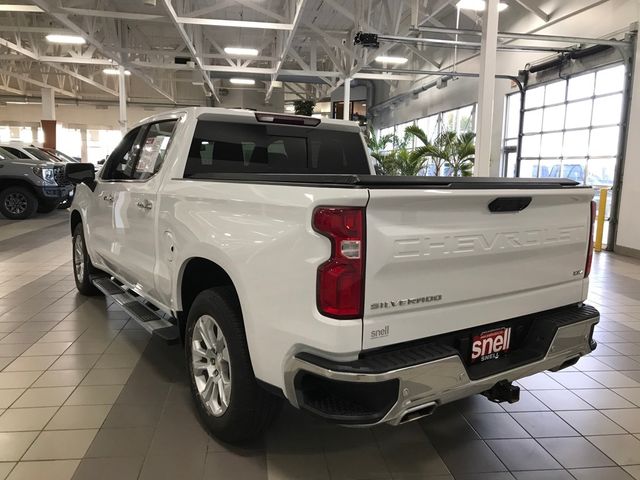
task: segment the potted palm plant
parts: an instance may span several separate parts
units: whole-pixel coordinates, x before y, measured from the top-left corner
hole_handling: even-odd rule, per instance
[[[420,141],[423,144],[419,146],[413,151],[422,156],[428,157],[433,168],[432,175],[439,176],[444,174],[444,167],[449,169],[449,174],[453,176],[471,176],[473,169],[475,150],[475,134],[471,132],[458,133],[452,130],[445,131],[438,135],[433,142],[429,141],[424,131],[416,125],[407,127],[406,132]]]

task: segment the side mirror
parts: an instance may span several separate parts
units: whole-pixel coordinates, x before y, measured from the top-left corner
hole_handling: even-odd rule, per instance
[[[94,165],[90,163],[67,163],[65,166],[65,179],[74,185],[84,183],[91,187],[95,184],[95,174]]]

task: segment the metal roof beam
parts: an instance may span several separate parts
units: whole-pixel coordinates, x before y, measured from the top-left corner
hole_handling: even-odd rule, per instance
[[[515,0],[517,3],[530,12],[537,16],[541,19],[546,23],[550,20],[551,16],[545,12],[540,8],[534,4],[529,0]]]
[[[77,97],[77,94],[67,90],[62,89],[46,83],[33,79],[30,76],[2,69],[0,70],[0,74],[7,75],[31,84],[44,88],[50,88],[59,94],[71,97]]]
[[[96,50],[116,63],[123,66],[144,81],[148,86],[167,99],[174,103],[176,103],[172,95],[155,84],[155,80],[147,74],[141,71],[128,62],[125,62],[121,54],[106,46],[96,39],[93,35],[88,33],[68,17],[66,13],[61,13],[47,0],[29,0],[34,4],[41,8],[55,18],[58,22],[71,30],[76,34],[81,36],[86,39],[88,43],[94,46]]]
[[[274,81],[276,81],[285,61],[292,44],[297,29],[301,22],[302,13],[306,3],[306,0],[297,0],[292,21],[292,27],[289,34],[286,39],[281,51],[279,59],[276,64],[274,73],[271,76],[271,80],[265,96],[265,101],[268,102],[272,94],[274,86]]]
[[[178,20],[178,16],[170,1],[172,0],[162,0],[166,11],[168,14],[171,21],[191,54],[195,60],[195,62],[207,86],[217,102],[221,102],[217,94],[214,86],[211,80],[209,73],[205,70],[201,54],[196,48],[192,40],[184,27]]]

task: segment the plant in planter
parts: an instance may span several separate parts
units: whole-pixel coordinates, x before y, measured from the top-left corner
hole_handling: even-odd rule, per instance
[[[311,116],[315,107],[316,103],[314,100],[295,100],[294,103],[294,108],[295,114],[300,115]]]

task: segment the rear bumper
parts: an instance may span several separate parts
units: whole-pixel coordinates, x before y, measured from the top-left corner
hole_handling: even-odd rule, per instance
[[[593,307],[581,306],[554,310],[537,315],[536,323],[528,334],[540,341],[539,329],[543,327],[549,339],[539,353],[528,360],[510,364],[498,372],[475,366],[466,365],[458,351],[450,346],[429,342],[371,354],[357,361],[346,363],[333,362],[313,355],[301,353],[290,358],[286,365],[285,378],[285,394],[294,406],[307,410],[328,420],[347,425],[372,425],[382,423],[397,425],[431,412],[437,406],[488,390],[502,380],[513,381],[542,371],[560,369],[575,363],[581,357],[596,348],[592,330],[599,320],[599,313]],[[533,350],[530,345],[525,344],[521,350]]]

